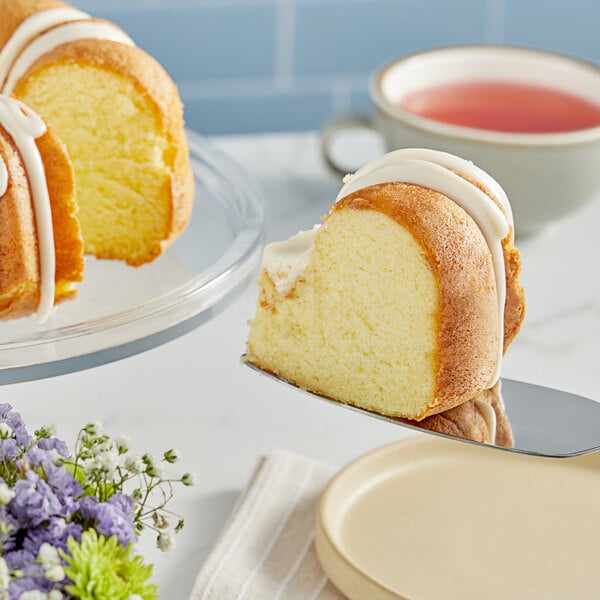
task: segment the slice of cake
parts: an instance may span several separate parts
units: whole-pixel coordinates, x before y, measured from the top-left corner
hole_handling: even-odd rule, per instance
[[[36,114],[21,102],[9,96],[0,95],[0,319],[19,317],[35,313],[40,321],[45,320],[56,302],[73,297],[76,293],[75,283],[82,280],[83,266],[83,244],[76,215],[77,209],[74,192],[73,170],[64,146],[52,129]]]
[[[516,334],[524,317],[524,296],[519,282],[520,256],[513,243],[513,224],[509,203],[498,183],[471,163],[445,153],[416,149],[391,152],[360,170],[346,182],[323,225],[265,248],[259,282],[259,297],[255,316],[250,323],[247,351],[247,360],[308,390],[385,415],[419,421],[470,402],[497,383],[502,354]]]
[[[183,109],[176,87],[163,68],[114,24],[96,19],[61,2],[53,0],[0,0],[0,91],[18,96],[51,123],[67,147],[74,167],[80,218],[86,251],[100,258],[119,259],[136,266],[152,260],[179,236],[190,218],[194,194],[194,188],[184,130]]]

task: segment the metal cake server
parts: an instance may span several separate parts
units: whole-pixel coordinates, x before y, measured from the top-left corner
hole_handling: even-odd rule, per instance
[[[563,458],[578,456],[600,451],[600,403],[590,399],[563,391],[523,382],[502,378],[502,395],[507,415],[512,427],[515,441],[514,447],[508,448],[494,447],[506,451],[546,457]],[[270,372],[261,369],[246,360],[244,355],[242,359],[243,364],[268,377],[311,396],[350,410],[417,431],[469,443],[480,445],[484,444],[427,430],[375,413],[350,405],[345,404],[305,390],[286,380]]]

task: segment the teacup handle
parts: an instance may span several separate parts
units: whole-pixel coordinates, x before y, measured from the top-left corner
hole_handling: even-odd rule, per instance
[[[335,173],[343,177],[354,169],[342,166],[335,161],[331,154],[330,145],[335,136],[343,130],[360,128],[378,131],[370,115],[363,113],[348,113],[335,116],[326,122],[321,132],[321,152],[322,158],[326,165]]]

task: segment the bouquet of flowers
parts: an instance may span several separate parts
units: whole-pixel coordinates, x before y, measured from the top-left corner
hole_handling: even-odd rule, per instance
[[[71,598],[90,600],[149,600],[157,597],[157,586],[149,582],[152,569],[133,548],[142,531],[154,531],[160,550],[169,550],[173,545],[175,535],[185,523],[165,508],[173,496],[173,484],[193,485],[194,477],[189,472],[178,478],[166,478],[164,468],[180,459],[177,451],[168,449],[159,460],[148,454],[137,456],[131,455],[127,438],[112,439],[99,424],[89,424],[80,430],[72,455],[65,442],[55,437],[52,427],[44,427],[30,434],[19,414],[8,404],[0,404],[0,600],[57,600]]]

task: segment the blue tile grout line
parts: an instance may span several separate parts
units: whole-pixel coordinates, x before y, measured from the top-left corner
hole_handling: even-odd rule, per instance
[[[501,44],[504,38],[504,31],[506,11],[506,0],[487,0],[487,6],[485,28],[485,41],[490,44]]]
[[[293,88],[283,88],[277,85],[276,81],[270,78],[239,78],[228,80],[191,80],[179,82],[178,85],[180,92],[188,97],[207,98],[238,94],[247,95],[263,95],[270,92],[279,93],[291,90],[301,92],[312,92],[331,88],[333,84],[339,85],[343,83],[348,89],[357,90],[366,88],[371,75],[370,72],[358,72],[349,74],[301,76],[295,78]]]
[[[295,19],[296,17],[295,0],[277,0],[276,9],[275,48],[276,53],[275,58],[275,62],[274,75],[277,85],[283,88],[289,88],[293,82],[294,50]]]

